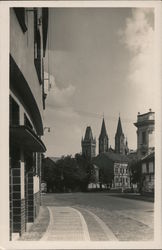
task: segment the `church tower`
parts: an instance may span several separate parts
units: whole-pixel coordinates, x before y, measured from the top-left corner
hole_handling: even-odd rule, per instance
[[[109,140],[106,129],[104,118],[103,119],[102,123],[101,132],[99,138],[99,154],[101,153],[108,152]]]
[[[117,128],[117,129],[115,137],[115,152],[119,154],[124,154],[124,155],[128,153],[128,145],[127,140],[125,145],[125,137],[123,132],[122,129],[121,120],[119,115],[118,123]]]
[[[142,114],[138,113],[137,120],[137,122],[133,124],[137,127],[137,154],[140,156],[138,157],[143,157],[148,154],[149,154],[155,150],[155,112],[152,112],[152,111],[150,108],[149,112]]]
[[[90,126],[89,125],[86,129],[84,140],[83,137],[81,142],[82,148],[82,155],[84,155],[89,158],[91,158],[95,157],[96,153],[96,139],[93,138],[93,136],[92,131]]]

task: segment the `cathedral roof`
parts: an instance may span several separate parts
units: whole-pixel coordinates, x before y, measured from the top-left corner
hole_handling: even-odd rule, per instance
[[[104,117],[102,123],[101,132],[99,138],[104,138],[105,136],[108,137],[105,124]]]
[[[97,165],[99,167],[106,166],[104,167],[109,168],[110,162],[117,163],[124,163],[131,164],[131,162],[138,159],[137,156],[137,154],[131,155],[125,155],[114,153],[116,152],[108,151],[110,152],[105,152],[98,155],[93,159],[93,163]]]
[[[120,116],[119,116],[117,128],[116,135],[122,135],[123,134],[121,122]]]
[[[118,154],[114,152],[110,151],[108,152],[103,153],[97,157],[100,158],[106,158],[113,161],[114,162],[128,162],[129,160],[129,158],[125,155]]]
[[[84,140],[93,140],[93,136],[91,127],[89,125],[86,129]]]

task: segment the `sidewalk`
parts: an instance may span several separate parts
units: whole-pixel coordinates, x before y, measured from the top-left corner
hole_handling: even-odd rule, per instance
[[[43,237],[42,236],[41,241],[88,241],[91,239],[90,238],[86,222],[85,222],[84,218],[81,213],[77,210],[71,207],[48,207],[50,214],[50,222],[48,226],[47,230]]]
[[[41,205],[39,214],[37,218],[32,226],[29,230],[29,231],[24,233],[22,237],[18,240],[29,241],[33,241],[37,240],[44,241],[88,241],[91,239],[90,238],[87,225],[81,213],[77,210],[73,208],[69,207],[58,207],[50,206],[48,207],[42,206]]]
[[[34,223],[29,230],[29,231],[24,233],[19,239],[19,241],[36,241],[41,239],[46,231],[47,228],[50,220],[50,217],[48,209],[46,206],[40,206],[39,214]]]
[[[50,206],[46,207],[41,205],[40,210],[38,217],[28,232],[24,233],[22,237],[18,240],[29,241],[33,241],[37,240],[44,241],[101,241],[118,240],[109,228],[101,219],[91,212],[85,209],[81,208],[74,209],[73,207],[64,207]]]

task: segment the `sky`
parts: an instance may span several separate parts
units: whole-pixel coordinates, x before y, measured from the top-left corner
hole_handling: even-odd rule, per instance
[[[155,112],[155,91],[154,66],[154,13],[152,8],[51,8],[49,13],[48,46],[48,50],[45,60],[45,69],[49,74],[51,86],[50,90],[46,89],[47,94],[46,107],[44,114],[44,122],[45,126],[50,127],[50,134],[46,129],[43,139],[47,149],[46,156],[53,156],[58,157],[64,155],[74,155],[81,152],[81,139],[85,134],[86,127],[91,126],[93,135],[96,139],[96,152],[98,155],[98,140],[101,128],[103,115],[104,117],[109,140],[109,146],[114,147],[114,142],[118,119],[120,114],[124,135],[127,137],[129,148],[135,150],[137,146],[137,141],[136,128],[133,123],[136,122],[138,112],[143,113],[148,112],[150,108]]]

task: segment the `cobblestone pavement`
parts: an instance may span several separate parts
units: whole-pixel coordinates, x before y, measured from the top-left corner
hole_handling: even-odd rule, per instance
[[[150,202],[126,199],[118,197],[114,197],[99,193],[96,194],[92,193],[70,193],[68,194],[47,194],[43,196],[42,201],[43,206],[37,219],[30,231],[24,235],[20,240],[30,240],[53,241],[118,241],[144,241],[153,240],[153,234],[154,204]]]
[[[68,207],[48,207],[48,208],[50,212],[50,222],[45,234],[44,235],[41,239],[43,241],[53,241],[51,240],[58,241],[85,241],[85,240],[89,241],[90,239],[88,230],[87,225],[84,219],[84,218],[78,210]]]

